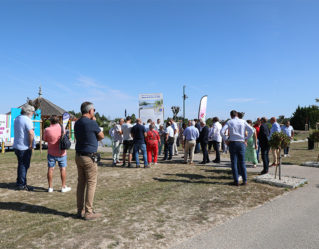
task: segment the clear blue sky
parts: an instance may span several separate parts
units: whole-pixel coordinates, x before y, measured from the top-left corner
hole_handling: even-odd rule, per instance
[[[67,110],[79,111],[80,104],[85,100],[94,101],[97,111],[112,118],[123,116],[125,107],[129,114],[138,112],[138,93],[163,93],[166,116],[171,116],[170,106],[175,105],[182,107],[182,86],[186,84],[186,92],[189,97],[186,103],[186,114],[189,118],[196,117],[201,96],[208,94],[208,116],[218,116],[226,119],[232,109],[246,112],[246,118],[254,119],[258,116],[290,116],[298,105],[304,106],[314,104],[319,95],[319,1],[297,0],[233,0],[207,1],[195,0],[191,1],[167,0],[124,1],[120,0],[100,1],[41,0],[35,1],[0,0],[0,74],[1,96],[0,114],[24,103],[27,97],[33,98],[37,97],[38,87],[42,84],[43,96]]]

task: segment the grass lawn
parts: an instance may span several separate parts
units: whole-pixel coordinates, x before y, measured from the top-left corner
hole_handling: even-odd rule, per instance
[[[289,150],[290,157],[282,158],[282,164],[286,164],[299,165],[307,161],[317,161],[319,152],[319,148],[315,148],[314,150],[308,150],[308,142],[304,142],[300,143],[292,143],[290,146],[290,152]]]
[[[95,221],[87,221],[75,219],[76,207],[76,195],[77,174],[73,150],[68,151],[67,184],[72,187],[71,192],[65,193],[59,192],[61,183],[57,167],[54,173],[54,193],[47,193],[46,167],[46,151],[41,155],[36,150],[32,158],[32,162],[28,175],[28,184],[36,187],[34,192],[14,191],[17,164],[14,152],[8,152],[4,155],[0,155],[0,212],[1,216],[0,223],[1,228],[0,239],[1,248],[154,248],[165,248],[186,238],[235,216],[239,215],[284,193],[284,189],[256,183],[251,180],[254,174],[249,172],[249,185],[238,187],[231,186],[232,178],[229,168],[215,168],[211,166],[192,166],[179,163],[178,159],[169,163],[161,163],[149,169],[132,169],[116,167],[108,167],[111,163],[111,155],[106,153],[102,155],[103,166],[99,166],[98,183],[94,204],[97,211],[103,213],[103,218]]]

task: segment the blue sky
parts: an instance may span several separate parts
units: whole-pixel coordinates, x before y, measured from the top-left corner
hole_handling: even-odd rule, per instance
[[[174,105],[182,106],[182,86],[186,85],[187,100],[186,105],[186,116],[190,118],[196,117],[201,96],[208,94],[208,116],[218,116],[222,118],[228,118],[230,110],[234,109],[246,112],[246,118],[254,119],[259,116],[290,116],[298,105],[304,106],[314,104],[319,95],[319,31],[319,1],[298,0],[249,0],[191,1],[169,0],[128,1],[116,0],[109,1],[95,0],[86,1],[54,0],[41,1],[17,0],[0,0],[0,74],[1,98],[0,113],[4,113],[24,103],[27,97],[33,98],[37,97],[38,87],[42,84],[43,96],[67,110],[79,111],[80,104],[85,100],[93,101],[98,112],[113,118],[123,116],[126,108],[129,114],[138,112],[138,93],[164,93],[165,117],[171,116],[170,107]]]

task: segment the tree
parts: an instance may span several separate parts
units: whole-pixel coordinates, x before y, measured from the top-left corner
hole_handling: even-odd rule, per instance
[[[317,128],[316,127],[316,123],[319,122],[319,106],[313,105],[312,106],[304,107],[302,107],[298,106],[296,110],[293,114],[290,120],[291,125],[297,130],[304,130],[305,128],[305,124],[309,124],[309,128],[310,127],[313,129]]]
[[[171,109],[173,113],[173,118],[175,121],[178,113],[179,113],[180,109],[180,107],[178,106],[172,106]]]
[[[134,123],[132,124],[136,123],[136,115],[133,113],[131,116],[131,123]]]

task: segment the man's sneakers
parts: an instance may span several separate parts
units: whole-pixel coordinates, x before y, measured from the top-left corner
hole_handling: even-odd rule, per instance
[[[51,193],[55,190],[52,188],[48,188],[48,192]]]
[[[63,193],[71,191],[71,187],[68,187],[66,186],[62,188],[61,191]]]

